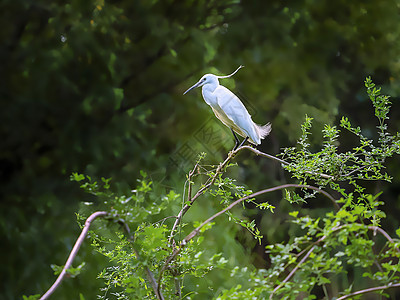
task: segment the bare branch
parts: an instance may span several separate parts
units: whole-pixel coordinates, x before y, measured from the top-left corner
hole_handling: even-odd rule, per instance
[[[290,163],[276,157],[258,150],[250,146],[242,146],[241,148],[249,150],[253,152],[258,155],[266,157],[272,160],[274,160],[280,163],[285,165],[289,165]]]
[[[359,295],[365,294],[377,291],[379,291],[387,289],[400,287],[400,283],[395,283],[397,284],[389,284],[384,286],[380,286],[366,289],[351,293],[335,299],[340,300],[341,300],[353,297]]]
[[[394,241],[387,232],[382,229],[382,228],[375,226],[368,226],[368,229],[373,231],[376,232],[374,231],[379,231],[390,243],[394,243]],[[400,251],[396,246],[396,251],[399,252],[400,252]]]
[[[39,299],[42,300],[48,299],[49,296],[54,293],[54,292],[58,287],[67,273],[67,270],[71,267],[72,263],[76,256],[86,236],[90,226],[93,221],[97,218],[106,216],[108,213],[104,211],[99,211],[90,215],[87,219],[84,225],[83,229],[74,246],[71,252],[63,269],[59,275],[57,279],[47,292]]]

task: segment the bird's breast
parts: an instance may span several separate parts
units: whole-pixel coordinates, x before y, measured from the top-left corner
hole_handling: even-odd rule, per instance
[[[207,104],[211,106],[212,107],[214,107],[218,105],[218,101],[217,97],[214,93],[214,91],[208,88],[204,88],[203,86],[202,92],[203,98]]]

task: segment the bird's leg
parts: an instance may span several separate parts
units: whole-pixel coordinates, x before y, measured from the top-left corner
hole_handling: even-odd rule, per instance
[[[242,147],[248,140],[250,138],[247,136],[240,144],[238,148]]]
[[[232,128],[231,127],[231,132],[232,132],[235,139],[235,145],[233,149],[233,151],[237,149],[240,143],[240,142],[238,138]]]

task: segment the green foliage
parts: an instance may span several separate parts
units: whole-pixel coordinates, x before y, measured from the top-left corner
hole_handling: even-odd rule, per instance
[[[215,273],[228,273],[229,286],[219,286],[207,280],[208,298],[221,299],[298,299],[311,299],[341,297],[366,287],[382,287],[375,292],[386,295],[385,289],[400,285],[400,239],[391,237],[379,226],[386,215],[381,209],[384,203],[381,192],[375,195],[366,192],[365,183],[380,180],[389,180],[389,175],[382,173],[387,158],[398,153],[399,134],[392,136],[387,129],[389,106],[388,96],[382,96],[369,77],[364,83],[379,121],[377,141],[367,139],[360,128],[353,128],[347,118],[341,118],[341,127],[358,138],[359,144],[344,153],[339,151],[340,132],[335,126],[325,125],[322,130],[323,140],[320,150],[316,152],[312,151],[309,141],[312,119],[307,115],[297,147],[285,148],[281,155],[286,161],[282,165],[302,187],[302,193],[295,193],[285,189],[284,197],[292,206],[298,203],[306,203],[320,192],[333,198],[329,193],[337,192],[341,199],[334,200],[337,206],[318,217],[293,209],[289,212],[292,224],[299,230],[289,240],[267,245],[265,250],[270,262],[267,268],[250,268],[244,264],[232,265],[223,254],[204,245],[220,219],[215,219],[225,212],[228,221],[243,227],[261,244],[265,238],[257,226],[256,221],[246,218],[242,212],[249,205],[274,212],[274,207],[266,201],[258,202],[254,193],[227,175],[230,170],[238,165],[230,162],[236,153],[230,152],[227,159],[219,165],[203,165],[205,155],[201,155],[187,177],[188,189],[182,200],[179,194],[171,190],[163,196],[157,194],[153,182],[144,171],[141,178],[129,196],[118,196],[109,192],[110,180],[102,178],[100,185],[90,177],[74,173],[71,178],[79,183],[83,189],[101,199],[107,210],[111,212],[108,224],[90,232],[94,249],[106,257],[111,264],[97,276],[105,282],[98,299],[152,299],[156,297],[196,299],[206,297],[197,288],[204,280]],[[183,221],[183,214],[197,206],[201,196],[213,202],[217,209],[208,219],[196,222]],[[175,217],[171,207],[179,208],[180,201],[182,206],[179,214]],[[242,204],[242,209],[235,208],[235,204]],[[286,185],[276,187],[284,189]]]
[[[39,294],[35,295],[33,295],[27,296],[23,295],[23,300],[36,300],[40,298],[42,296]]]
[[[81,274],[82,270],[86,264],[85,261],[78,266],[76,267],[71,267],[66,270],[67,274],[72,278],[73,278]],[[54,275],[58,275],[61,273],[64,266],[60,266],[53,264],[51,266],[54,272]]]
[[[105,285],[98,297],[102,299],[107,299],[112,295],[119,299],[127,299],[136,298],[145,299],[154,297],[154,292],[150,286],[146,269],[152,270],[156,280],[159,275],[157,271],[162,267],[171,247],[168,241],[169,231],[164,222],[168,219],[159,219],[153,223],[149,223],[150,220],[156,220],[158,215],[166,210],[175,201],[179,200],[179,195],[172,190],[165,195],[158,198],[157,202],[148,201],[154,193],[151,180],[149,180],[145,172],[141,172],[142,178],[129,197],[123,196],[118,197],[111,193],[106,193],[109,187],[109,180],[102,179],[103,187],[89,177],[75,174],[71,178],[79,182],[82,189],[101,198],[110,211],[110,221],[115,221],[121,227],[115,232],[104,227],[100,228],[100,234],[93,231],[90,234],[93,241],[92,246],[100,253],[108,258],[112,265],[106,268],[99,274],[98,278],[104,280]],[[175,284],[179,286],[185,277],[201,278],[215,268],[223,268],[227,261],[219,252],[209,257],[205,257],[204,252],[201,247],[203,236],[189,242],[181,253],[181,259],[177,260],[164,276],[162,281],[164,295],[171,297],[176,293]],[[203,228],[202,232],[212,228],[212,222],[208,226]],[[135,228],[132,232],[130,228]]]
[[[368,95],[375,109],[375,114],[379,122],[378,128],[379,139],[374,141],[365,137],[359,127],[353,128],[347,117],[342,117],[340,126],[358,138],[360,144],[353,147],[351,151],[338,152],[338,140],[340,131],[334,126],[325,125],[322,131],[323,137],[323,146],[320,151],[313,153],[309,149],[308,137],[310,133],[312,119],[306,116],[306,120],[302,126],[302,135],[298,142],[299,147],[284,148],[282,156],[291,162],[283,167],[292,173],[294,177],[300,179],[302,184],[306,184],[311,181],[316,183],[320,187],[329,187],[338,192],[345,198],[349,198],[351,194],[355,194],[357,203],[362,201],[367,206],[364,215],[373,215],[373,224],[378,225],[381,212],[375,208],[374,201],[369,200],[364,188],[359,182],[365,180],[384,180],[390,182],[392,178],[384,171],[386,159],[400,153],[399,149],[400,137],[398,133],[395,137],[389,133],[385,122],[388,118],[389,106],[389,97],[380,94],[380,89],[376,89],[369,76],[365,81]],[[353,190],[345,191],[339,183],[347,182],[353,186]]]

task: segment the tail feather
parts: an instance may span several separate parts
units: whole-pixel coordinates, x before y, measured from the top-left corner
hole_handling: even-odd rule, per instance
[[[268,123],[262,126],[258,125],[256,125],[256,127],[257,131],[260,138],[261,139],[263,139],[270,134],[272,128],[270,123]]]

